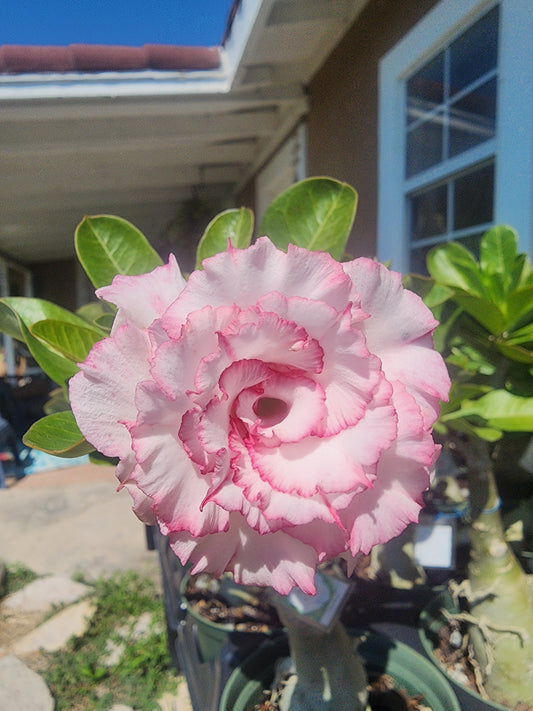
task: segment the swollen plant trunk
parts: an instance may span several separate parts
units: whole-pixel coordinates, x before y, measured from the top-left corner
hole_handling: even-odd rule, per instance
[[[487,442],[473,438],[469,441],[467,453],[472,521],[470,528],[471,554],[468,572],[470,587],[469,595],[470,611],[476,622],[470,625],[470,640],[486,694],[493,701],[513,708],[520,703],[533,704],[533,591],[532,576],[528,576],[521,567],[505,539],[500,511],[500,503]]]
[[[367,690],[367,680],[363,662],[342,624],[338,621],[329,632],[312,627],[282,605],[277,605],[278,613],[287,631],[292,662],[295,674],[283,691],[279,704],[281,711],[362,711],[366,708]]]

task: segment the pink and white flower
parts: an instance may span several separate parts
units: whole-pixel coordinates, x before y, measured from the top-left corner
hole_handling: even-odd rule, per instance
[[[97,290],[98,295],[119,307],[110,337],[96,344],[69,386],[72,408],[84,436],[103,454],[120,459],[116,475],[133,496],[135,513],[144,521],[158,524],[182,562],[192,561],[192,572],[233,573],[237,583],[270,585],[284,595],[294,586],[313,594],[316,565],[339,555],[349,559],[399,534],[411,522],[416,521],[438,451],[430,433],[441,399],[446,399],[449,387],[447,369],[431,344],[435,320],[419,298],[402,287],[400,276],[368,258],[340,264],[328,255],[290,246],[287,253],[277,250],[267,238],[261,238],[245,251],[232,248],[211,258],[185,282],[173,257],[168,264],[140,277],[117,276],[111,285]]]

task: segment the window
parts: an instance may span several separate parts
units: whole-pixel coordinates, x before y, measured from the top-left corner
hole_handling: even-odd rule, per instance
[[[532,241],[533,171],[533,55],[529,33],[533,30],[531,7],[526,0],[463,0],[441,0],[382,60],[380,68],[379,186],[378,255],[381,260],[392,259],[396,270],[424,272],[426,254],[433,246],[448,240],[458,240],[475,252],[481,235],[495,222],[507,222],[518,230],[522,240],[521,249],[530,250]]]

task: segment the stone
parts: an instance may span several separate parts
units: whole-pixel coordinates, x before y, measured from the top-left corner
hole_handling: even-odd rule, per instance
[[[135,710],[131,707],[123,704],[114,704],[110,709],[110,711],[133,711]]]
[[[6,656],[0,660],[0,709],[14,711],[53,711],[55,705],[51,693],[42,678],[15,656]]]
[[[64,647],[72,635],[78,637],[83,635],[89,627],[91,619],[96,609],[95,604],[87,600],[82,601],[64,609],[15,642],[11,650],[16,654],[21,655],[28,654],[43,649],[47,651],[56,651]]]
[[[2,604],[3,610],[25,612],[46,611],[54,606],[69,605],[79,600],[92,591],[91,587],[74,581],[65,576],[54,575],[37,579],[20,590],[6,597]]]
[[[189,695],[187,686],[184,680],[181,678],[176,694],[165,693],[157,702],[161,710],[162,711],[193,711],[191,701]]]

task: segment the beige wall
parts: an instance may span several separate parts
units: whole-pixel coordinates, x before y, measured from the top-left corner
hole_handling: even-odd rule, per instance
[[[348,182],[359,191],[359,207],[348,249],[353,256],[375,256],[377,209],[378,102],[378,67],[380,59],[438,0],[371,0],[354,25],[310,83],[310,112],[307,120],[308,132],[308,175],[326,175]]]

